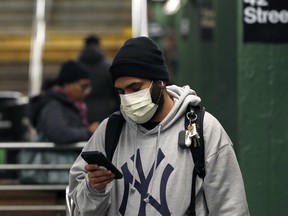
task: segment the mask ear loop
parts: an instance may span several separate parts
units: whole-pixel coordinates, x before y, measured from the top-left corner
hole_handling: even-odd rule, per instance
[[[150,85],[148,89],[150,90],[154,82],[154,80],[152,80]]]
[[[161,90],[157,100],[155,104],[159,105],[157,104],[159,103],[162,93],[163,95],[162,90],[162,88]],[[161,81],[161,87],[164,87],[163,81]],[[153,82],[153,81],[152,80],[152,82]]]

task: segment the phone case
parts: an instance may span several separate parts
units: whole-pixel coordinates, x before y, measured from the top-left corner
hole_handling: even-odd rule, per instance
[[[89,164],[97,164],[97,165],[105,167],[108,171],[109,170],[115,174],[115,179],[121,179],[123,176],[121,172],[100,152],[98,151],[85,151],[81,153],[82,158]]]

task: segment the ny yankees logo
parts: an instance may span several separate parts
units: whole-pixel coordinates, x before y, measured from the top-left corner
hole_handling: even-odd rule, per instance
[[[147,196],[148,188],[152,178],[155,173],[153,173],[154,162],[151,167],[147,176],[145,177],[142,164],[140,152],[138,148],[136,156],[136,170],[140,179],[135,181],[135,185],[134,186],[136,190],[140,193],[141,197],[140,202],[140,206],[139,211],[137,215],[140,216],[146,216],[146,207],[148,203],[144,202],[144,200]],[[167,164],[161,176],[160,191],[159,198],[160,196],[160,203],[152,196],[150,196],[149,203],[152,206],[162,215],[166,216],[171,214],[168,208],[167,202],[166,193],[167,184],[169,177],[174,169],[170,164]],[[126,208],[129,194],[129,184],[132,184],[133,180],[133,176],[128,168],[128,164],[126,163],[121,167],[124,177],[124,192],[122,201],[120,206],[119,211],[121,215],[125,215]],[[156,169],[165,157],[161,149],[158,150],[157,158]],[[130,158],[133,162],[134,161],[135,155]]]

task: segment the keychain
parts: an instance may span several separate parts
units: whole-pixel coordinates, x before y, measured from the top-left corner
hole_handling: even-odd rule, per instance
[[[195,148],[198,147],[200,147],[200,140],[199,142],[200,137],[197,131],[196,124],[194,123],[190,123],[187,127],[188,135],[189,137],[192,141]]]
[[[188,148],[192,143],[195,148],[197,147],[200,147],[200,140],[199,142],[200,137],[197,131],[197,128],[195,123],[197,119],[197,114],[195,113],[193,108],[192,108],[189,110],[191,111],[186,114],[186,118],[188,119],[189,123],[186,129],[179,132],[178,139],[178,143],[181,148]]]

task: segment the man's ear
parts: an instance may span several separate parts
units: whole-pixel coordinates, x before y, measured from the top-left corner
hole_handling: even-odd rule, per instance
[[[165,87],[165,83],[161,80],[157,80],[156,83],[157,81],[157,85],[163,89]]]

